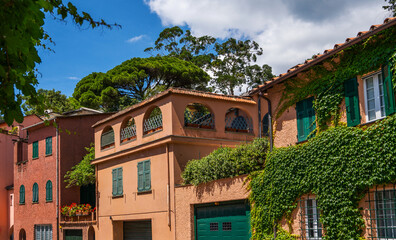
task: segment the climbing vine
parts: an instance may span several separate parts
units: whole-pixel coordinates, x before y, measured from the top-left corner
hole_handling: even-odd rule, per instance
[[[369,187],[380,184],[394,182],[396,178],[396,115],[393,115],[365,129],[348,127],[344,126],[332,127],[320,133],[305,144],[283,148],[279,148],[268,154],[264,170],[251,174],[249,188],[251,190],[250,199],[252,203],[251,220],[254,239],[273,239],[273,228],[282,218],[290,215],[297,205],[296,200],[305,194],[312,193],[316,195],[318,207],[321,211],[320,219],[325,229],[325,239],[337,240],[342,239],[357,239],[361,238],[364,221],[357,206]]]
[[[331,120],[334,126],[338,125],[339,119],[340,105],[344,97],[344,89],[343,82],[349,79],[372,71],[376,71],[387,61],[391,60],[393,72],[395,72],[396,54],[396,46],[395,42],[396,36],[396,28],[390,28],[365,40],[361,44],[356,44],[336,54],[330,59],[323,62],[312,67],[307,71],[299,74],[295,77],[285,82],[285,88],[279,105],[277,109],[277,118],[286,110],[297,102],[309,97],[310,96],[315,96],[314,106],[319,130],[323,130],[327,128]],[[396,77],[394,73],[393,78],[394,83],[396,83]]]

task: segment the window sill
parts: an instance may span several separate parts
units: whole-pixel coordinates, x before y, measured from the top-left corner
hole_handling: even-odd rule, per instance
[[[39,202],[32,202],[32,204],[39,204]]]
[[[150,136],[159,132],[163,131],[163,129],[158,129],[160,130],[157,130],[153,132],[147,133],[143,135],[143,138],[146,137]]]
[[[225,133],[239,134],[246,135],[250,135],[254,136],[254,133],[249,132],[245,132],[231,131],[225,130]]]
[[[25,205],[25,203],[19,203],[19,205]]]
[[[134,138],[120,143],[120,145],[124,145],[135,141],[138,139],[136,137]]]
[[[113,149],[115,148],[114,144],[113,146],[101,149],[101,152],[104,152],[108,150]]]
[[[52,152],[51,154],[46,154],[45,157],[47,157],[52,156]]]
[[[34,157],[36,158],[32,158],[32,160],[35,160],[40,158],[38,157]]]
[[[146,190],[142,191],[138,191],[137,194],[138,195],[142,195],[151,194],[152,192],[152,190]]]
[[[365,122],[365,123],[359,125],[362,126],[369,125],[381,120],[385,119],[387,116],[380,118]]]
[[[184,126],[184,129],[193,130],[200,130],[205,131],[216,132],[216,129],[212,128],[206,128],[198,127]]]
[[[123,193],[122,195],[112,195],[112,199],[123,198],[124,197]]]
[[[54,201],[52,200],[46,200],[46,203],[52,203]]]
[[[294,144],[299,145],[297,144],[302,144],[308,142],[308,139],[304,140],[298,141]]]

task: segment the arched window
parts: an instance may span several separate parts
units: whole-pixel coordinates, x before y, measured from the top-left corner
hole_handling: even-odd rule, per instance
[[[19,233],[19,240],[26,240],[26,231],[22,228]]]
[[[234,132],[251,133],[253,132],[252,122],[250,118],[243,110],[236,108],[231,108],[227,111],[225,121],[226,121],[226,125],[225,130],[230,132]]]
[[[144,135],[147,134],[159,131],[163,129],[162,118],[162,113],[159,107],[155,107],[150,113],[151,114],[146,114],[146,116],[144,120],[144,124],[143,129],[144,127]]]
[[[39,184],[35,183],[33,185],[33,192],[32,190],[33,194],[33,198],[32,199],[33,203],[38,203],[39,199],[39,192],[38,185]]]
[[[20,188],[19,195],[20,193],[19,198],[19,203],[21,204],[25,204],[25,189],[24,185],[21,185]]]
[[[46,200],[47,202],[51,202],[52,200],[52,183],[49,179],[46,184]]]
[[[112,127],[108,126],[106,127],[105,127],[102,133],[101,138],[101,150],[113,147],[115,143],[114,136],[114,131]]]
[[[208,108],[201,104],[195,103],[191,104],[189,104],[186,108],[184,112],[184,125],[187,127],[202,128],[209,129],[213,129],[215,125],[214,122],[214,114],[210,112]]]
[[[136,127],[135,120],[132,118],[128,118],[124,120],[121,127],[120,138],[121,143],[130,141],[136,139]]]
[[[269,136],[269,115],[268,113],[266,114],[265,115],[262,120],[262,135],[265,136]]]

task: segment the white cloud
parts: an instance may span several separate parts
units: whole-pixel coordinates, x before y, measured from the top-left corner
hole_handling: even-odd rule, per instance
[[[372,24],[380,24],[389,14],[382,9],[383,1],[379,0],[279,0],[275,1],[271,0],[183,0],[145,0],[151,11],[157,14],[165,26],[180,25],[187,25],[195,36],[209,35],[219,38],[237,37],[247,37],[259,43],[265,53],[258,59],[258,64],[267,64],[272,66],[275,74],[286,72],[288,68],[302,62],[317,53],[322,53],[325,49],[332,48],[334,44],[344,42],[346,38],[355,36],[360,31],[367,31]]]
[[[74,76],[70,76],[72,77],[67,77],[67,79],[72,80],[78,80],[82,79]]]
[[[133,43],[138,41],[144,38],[146,36],[144,35],[138,35],[140,36],[136,36],[131,38],[125,41],[128,43]]]

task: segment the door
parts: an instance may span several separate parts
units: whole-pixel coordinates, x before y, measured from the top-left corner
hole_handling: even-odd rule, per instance
[[[151,220],[147,220],[149,221],[124,221],[123,224],[123,239],[126,240],[152,240],[152,233]]]
[[[239,203],[235,204],[227,204],[215,206],[216,205],[208,206],[198,206],[195,208],[196,218],[196,236],[197,240],[246,240],[250,239],[250,207],[244,203]]]
[[[65,240],[81,240],[83,239],[82,234],[82,229],[68,229],[66,230],[65,231]]]
[[[44,240],[51,240],[53,239],[52,232],[52,226],[50,225],[36,225],[34,226],[35,230],[35,239]]]

